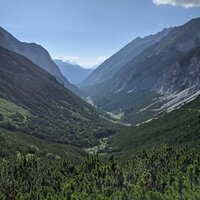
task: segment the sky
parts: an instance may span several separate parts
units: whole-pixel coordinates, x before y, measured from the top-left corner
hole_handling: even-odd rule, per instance
[[[59,58],[63,60],[77,63],[86,68],[89,68],[105,60],[124,46],[138,36],[143,37],[157,32],[166,27],[180,26],[193,18],[200,17],[200,0],[0,0],[0,26],[5,29],[21,41],[38,43],[48,50],[52,58]]]

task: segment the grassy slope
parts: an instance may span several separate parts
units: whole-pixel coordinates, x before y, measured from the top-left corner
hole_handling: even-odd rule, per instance
[[[27,123],[28,117],[31,117],[31,113],[26,109],[11,102],[4,99],[0,98],[0,124],[7,123],[9,123],[14,125],[18,127],[19,127],[24,124]]]
[[[49,154],[53,154],[55,158],[59,157],[62,158],[75,161],[77,162],[81,161],[84,156],[85,156],[85,152],[80,148],[70,145],[47,141],[48,140],[38,138],[33,135],[25,134],[27,133],[22,132],[24,125],[27,124],[27,121],[32,115],[28,110],[16,104],[0,98],[0,126],[5,128],[0,128],[0,157],[6,158],[10,158],[14,157],[19,152],[25,155],[32,153],[31,148],[36,149],[32,147],[34,145],[38,150],[33,153],[41,157],[45,157]],[[13,131],[5,130],[9,129]]]
[[[109,140],[108,145],[107,152],[114,153],[119,156],[125,157],[135,153],[136,151],[154,146],[163,144],[167,144],[177,146],[187,145],[193,147],[198,148],[200,144],[200,96],[197,99],[188,104],[184,106],[180,109],[164,115],[163,117],[154,120],[148,123],[137,126],[128,127],[124,129],[119,133],[113,136]]]
[[[54,158],[58,157],[71,160],[78,162],[82,159],[85,155],[84,151],[79,148],[72,145],[63,144],[52,142],[47,141],[31,135],[16,131],[9,131],[5,129],[0,128],[0,157],[8,159],[8,158],[12,158],[16,156],[17,152],[19,152],[23,155],[26,155],[33,152],[31,150],[33,145],[39,149],[34,153],[34,154],[40,157],[45,157],[49,155],[47,154],[53,154]]]

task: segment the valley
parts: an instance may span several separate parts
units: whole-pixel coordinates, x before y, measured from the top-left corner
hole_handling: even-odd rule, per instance
[[[91,200],[95,199],[104,200],[196,200],[200,199],[200,92],[200,18],[191,18],[182,25],[158,29],[156,33],[137,37],[109,57],[97,55],[91,51],[92,60],[87,57],[87,50],[92,43],[98,31],[81,31],[82,35],[76,38],[79,43],[68,47],[62,42],[59,53],[63,60],[52,57],[46,49],[50,44],[45,43],[45,48],[39,44],[19,40],[5,29],[0,26],[0,194],[0,200],[27,200],[44,199]],[[63,48],[73,51],[83,48],[84,45],[84,57],[67,54],[63,55]],[[50,28],[49,35],[58,40],[65,32],[66,27],[60,32]],[[91,41],[85,46],[85,32],[92,32]],[[67,29],[74,37],[79,30]],[[101,63],[97,68],[86,69],[82,66],[95,66]],[[108,43],[117,38],[108,35],[109,39]],[[89,18],[81,18],[83,23]],[[104,51],[113,52],[105,47]],[[74,64],[82,61],[83,65]],[[56,42],[52,42],[52,46],[56,46]],[[48,23],[41,30],[45,29]]]
[[[97,107],[99,107],[108,112],[119,112],[119,108],[124,112],[123,121],[133,124],[137,124],[155,116],[159,113],[177,107],[187,101],[193,95],[194,98],[198,96],[199,92],[199,47],[200,20],[198,18],[192,20],[181,26],[168,29],[165,29],[157,34],[142,38],[137,38],[107,60],[84,81],[81,88],[92,100]],[[116,59],[125,60],[122,64]],[[143,45],[150,40],[152,44]],[[109,70],[116,70],[112,73],[107,71],[109,66]],[[120,68],[114,65],[115,61],[117,66],[120,63]],[[103,77],[101,73],[105,73]]]

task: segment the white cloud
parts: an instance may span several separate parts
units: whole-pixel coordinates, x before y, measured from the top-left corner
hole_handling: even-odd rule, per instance
[[[73,64],[77,64],[85,68],[93,68],[93,66],[96,66],[100,64],[108,58],[109,57],[104,56],[92,57],[93,58],[82,57],[70,55],[57,55],[59,56],[54,56],[54,59],[59,59],[65,62],[71,63]]]
[[[153,3],[157,5],[166,5],[181,6],[187,8],[195,7],[199,7],[200,5],[200,0],[153,0]]]
[[[55,56],[54,59],[58,59],[63,61],[64,62],[68,62],[73,64],[77,64],[77,62],[76,62],[79,58],[80,57],[69,55],[58,55],[60,56]]]
[[[96,59],[98,63],[102,63],[103,62],[107,59],[109,58],[105,56],[99,56],[101,57],[97,57]]]

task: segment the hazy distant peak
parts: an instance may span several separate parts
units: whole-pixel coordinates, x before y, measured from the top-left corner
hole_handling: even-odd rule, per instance
[[[79,84],[92,73],[93,69],[86,69],[76,64],[73,64],[65,62],[59,59],[54,59],[54,61],[57,65],[61,71],[62,73],[70,82],[71,83],[77,85],[75,84]]]

